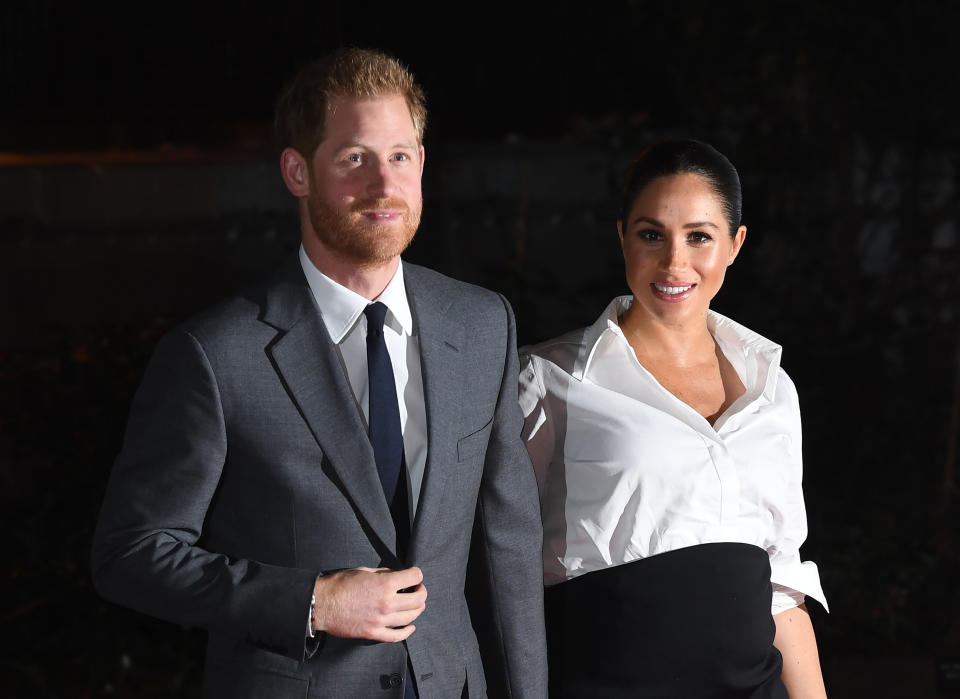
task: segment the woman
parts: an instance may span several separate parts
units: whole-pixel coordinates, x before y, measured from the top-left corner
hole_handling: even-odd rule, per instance
[[[825,697],[813,630],[804,603],[806,594],[826,605],[815,564],[800,562],[799,547],[807,533],[802,491],[800,417],[795,387],[780,367],[781,347],[708,308],[744,242],[739,178],[732,164],[712,147],[690,139],[660,142],[643,152],[628,170],[621,198],[618,226],[630,295],[614,299],[595,324],[526,350],[521,375],[521,402],[526,418],[524,434],[538,478],[544,527],[544,558],[552,697],[770,697]]]

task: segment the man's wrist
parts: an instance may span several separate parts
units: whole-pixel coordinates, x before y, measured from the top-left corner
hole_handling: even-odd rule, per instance
[[[318,574],[314,589],[311,596],[308,618],[308,623],[307,634],[308,638],[313,638],[321,631],[317,627],[317,585],[322,574]]]

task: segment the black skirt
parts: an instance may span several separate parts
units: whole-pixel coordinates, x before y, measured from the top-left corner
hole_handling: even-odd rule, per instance
[[[767,553],[759,547],[734,543],[718,543],[689,547],[583,575],[545,590],[551,698],[593,699],[648,698],[706,699],[711,698],[789,699],[780,678],[782,658],[773,645],[775,627],[771,614],[770,566]]]

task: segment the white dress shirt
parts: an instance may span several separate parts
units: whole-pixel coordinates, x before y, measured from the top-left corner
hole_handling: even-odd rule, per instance
[[[698,544],[732,542],[755,545],[767,551],[770,559],[774,614],[799,605],[808,594],[827,607],[815,563],[801,561],[798,549],[806,537],[807,524],[801,485],[802,470],[800,413],[795,386],[780,367],[781,347],[712,310],[707,321],[710,332],[747,390],[713,424],[668,391],[641,365],[618,325],[618,317],[633,303],[630,295],[616,298],[593,325],[521,351],[520,401],[526,418],[524,435],[538,479],[544,528],[543,564],[545,584],[550,585],[593,571]]]
[[[410,521],[414,520],[424,473],[427,451],[426,415],[419,347],[403,280],[403,267],[400,263],[394,276],[376,300],[386,304],[388,310],[384,323],[384,337],[395,378],[407,471]],[[329,278],[314,266],[301,246],[299,254],[302,268],[317,303],[328,333],[337,348],[344,371],[365,424],[368,423],[369,389],[368,384],[365,307],[372,302]]]

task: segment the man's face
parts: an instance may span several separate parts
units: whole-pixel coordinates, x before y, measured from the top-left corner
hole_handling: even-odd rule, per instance
[[[328,103],[323,139],[309,161],[310,184],[307,205],[311,228],[321,245],[345,260],[360,266],[380,265],[399,255],[410,243],[419,224],[422,206],[421,181],[424,154],[405,100],[400,94],[373,98],[334,97]]]

